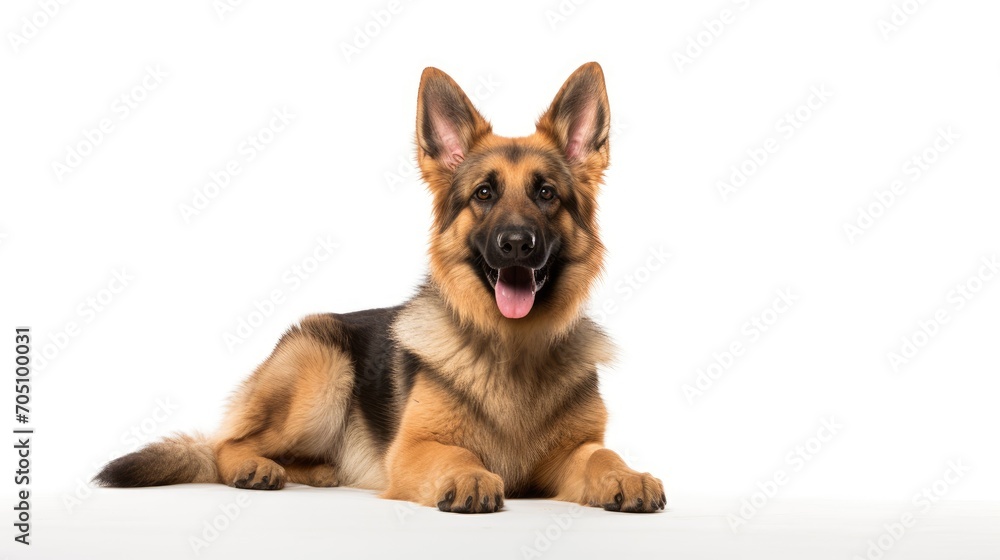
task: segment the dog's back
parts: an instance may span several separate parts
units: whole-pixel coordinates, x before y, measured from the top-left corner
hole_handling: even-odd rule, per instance
[[[221,430],[210,439],[184,436],[157,443],[109,463],[96,479],[108,486],[137,486],[216,481],[241,488],[278,489],[290,482],[319,486],[343,485],[383,490],[383,497],[413,501],[453,512],[492,512],[501,508],[505,496],[548,496],[623,511],[650,512],[665,507],[661,481],[631,469],[602,443],[607,415],[598,390],[598,367],[612,359],[611,342],[584,314],[588,295],[602,268],[604,248],[598,235],[595,198],[609,160],[610,116],[602,69],[594,62],[579,68],[565,83],[530,137],[498,137],[453,80],[438,69],[425,69],[418,94],[417,158],[435,203],[428,279],[413,298],[401,307],[307,317],[283,336],[269,358],[243,383],[232,400]]]

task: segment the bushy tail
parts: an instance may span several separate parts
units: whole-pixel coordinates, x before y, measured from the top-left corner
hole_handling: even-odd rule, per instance
[[[192,435],[178,435],[147,446],[137,451],[118,458],[108,463],[94,478],[94,482],[107,487],[134,487],[157,486],[186,483],[218,483],[218,473],[213,449],[209,439],[199,434]]]

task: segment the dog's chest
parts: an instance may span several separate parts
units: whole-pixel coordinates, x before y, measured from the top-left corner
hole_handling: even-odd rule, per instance
[[[555,447],[564,444],[571,431],[567,429],[567,423],[575,414],[576,396],[582,391],[588,391],[591,382],[596,393],[596,375],[593,380],[585,372],[567,371],[556,371],[551,366],[545,371],[512,371],[497,367],[483,369],[482,374],[456,390],[464,394],[458,399],[468,418],[456,434],[456,443],[476,453],[489,471],[500,474],[509,490],[515,494],[528,491],[527,486],[538,466]]]

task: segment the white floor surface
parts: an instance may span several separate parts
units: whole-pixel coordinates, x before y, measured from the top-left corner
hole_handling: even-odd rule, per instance
[[[350,489],[319,489],[293,485],[279,492],[241,491],[218,485],[186,485],[143,489],[94,489],[68,510],[65,496],[42,496],[32,501],[31,546],[25,547],[7,538],[0,557],[45,559],[310,558],[476,558],[742,558],[819,560],[824,559],[1000,559],[1000,502],[940,502],[924,512],[910,504],[794,500],[774,501],[764,506],[734,532],[726,516],[739,513],[740,498],[731,499],[672,496],[665,512],[643,515],[614,513],[548,500],[508,500],[503,512],[486,515],[447,514],[406,503],[377,499],[372,492]],[[900,532],[899,518],[908,512],[916,513],[912,525]]]

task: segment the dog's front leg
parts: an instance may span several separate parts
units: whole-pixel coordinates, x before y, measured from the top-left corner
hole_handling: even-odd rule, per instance
[[[555,488],[555,499],[575,502],[608,510],[639,513],[656,511],[665,508],[666,500],[662,482],[648,473],[641,473],[628,467],[618,454],[598,443],[588,443],[583,445],[558,453],[543,467],[539,481],[542,487]]]
[[[487,513],[497,511],[503,507],[504,485],[501,477],[487,470],[479,456],[461,445],[460,435],[468,429],[469,418],[457,404],[453,396],[441,387],[428,382],[421,376],[417,376],[401,419],[399,429],[386,457],[386,465],[389,479],[387,489],[381,496],[388,499],[407,500],[449,512],[464,513]]]
[[[497,511],[503,507],[504,486],[501,477],[488,471],[477,456],[467,449],[434,441],[417,441],[403,444],[391,454],[389,468],[389,485],[382,498],[412,501],[448,512],[463,513],[488,513]]]

